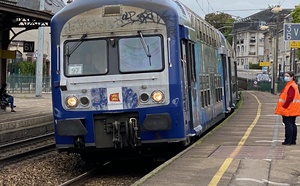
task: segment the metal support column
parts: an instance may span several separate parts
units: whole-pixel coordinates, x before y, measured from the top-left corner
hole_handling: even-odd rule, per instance
[[[43,77],[43,70],[44,46],[43,48],[44,42],[44,29],[41,25],[38,30],[38,54],[36,62],[36,84],[35,82],[36,90],[36,97],[41,97],[42,95],[42,87],[43,81],[42,83]],[[40,0],[40,10],[44,10],[44,5],[45,1],[44,0]]]

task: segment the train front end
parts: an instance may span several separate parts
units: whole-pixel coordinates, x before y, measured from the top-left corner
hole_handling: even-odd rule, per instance
[[[55,130],[57,147],[60,151],[79,152],[90,150],[137,148],[149,144],[167,143],[184,140],[186,135],[183,123],[181,97],[180,74],[176,64],[171,64],[171,59],[175,57],[178,44],[174,38],[178,35],[177,26],[177,18],[172,10],[165,6],[158,6],[159,2],[146,4],[142,2],[125,1],[122,5],[113,3],[117,1],[97,2],[88,0],[83,2],[75,1],[54,17],[51,24],[52,44],[52,82],[53,110],[55,122]]]

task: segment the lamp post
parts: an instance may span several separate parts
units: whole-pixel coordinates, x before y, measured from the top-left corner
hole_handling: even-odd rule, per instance
[[[264,30],[269,29],[273,31],[273,37],[272,35],[273,39],[275,34],[275,43],[274,60],[272,66],[272,76],[271,93],[276,95],[277,94],[278,80],[277,76],[278,72],[278,50],[279,42],[278,44],[279,36],[279,21],[280,16],[279,12],[283,10],[282,9],[280,6],[275,6],[271,11],[272,13],[277,14],[276,23],[275,28],[271,28],[270,26],[265,26],[265,25],[260,27],[261,30]]]
[[[275,35],[276,33],[275,38],[275,49],[274,64],[274,68],[275,66],[273,73],[273,94],[277,95],[275,94],[277,94],[278,77],[277,79],[278,67],[278,45],[279,45],[278,41],[279,37],[279,32],[278,34],[279,30],[278,28],[279,26],[279,20],[280,16],[279,12],[283,10],[282,9],[280,6],[278,6],[274,7],[271,11],[276,14],[277,14],[276,26]]]

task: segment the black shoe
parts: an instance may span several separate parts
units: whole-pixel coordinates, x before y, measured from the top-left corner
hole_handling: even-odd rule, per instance
[[[17,112],[15,110],[11,110],[11,112]]]
[[[296,142],[292,142],[294,143],[291,143],[291,145],[296,145]]]
[[[290,143],[282,142],[282,145],[289,145],[287,146],[292,145]]]

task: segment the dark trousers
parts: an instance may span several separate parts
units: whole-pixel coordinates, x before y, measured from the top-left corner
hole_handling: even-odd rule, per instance
[[[282,116],[283,122],[285,125],[285,140],[284,142],[288,144],[296,143],[297,135],[297,127],[295,123],[296,119],[296,116]]]
[[[6,98],[8,102],[9,104],[10,102],[10,106],[12,110],[14,107],[14,97],[9,95],[6,97]]]

